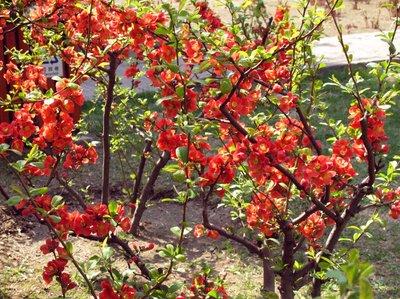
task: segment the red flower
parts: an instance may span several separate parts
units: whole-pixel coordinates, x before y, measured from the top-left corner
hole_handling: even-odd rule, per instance
[[[83,164],[96,163],[98,156],[96,151],[94,147],[84,148],[83,146],[79,145],[73,145],[71,149],[66,156],[66,158],[63,164],[64,168],[71,169],[77,169]]]
[[[209,159],[207,171],[204,173],[201,179],[201,185],[204,186],[211,185],[217,181],[217,182],[226,184],[231,182],[233,180],[235,173],[234,167],[227,156],[215,155]]]
[[[52,239],[47,239],[44,244],[40,247],[40,251],[41,250],[43,254],[47,254],[55,251],[59,244],[60,243],[56,240]]]
[[[397,201],[391,205],[389,215],[391,218],[396,219],[400,218],[400,200]]]
[[[126,77],[130,78],[131,77],[133,78],[139,71],[139,70],[136,64],[134,64],[130,66],[125,70],[125,73],[124,73]]]
[[[121,294],[120,299],[134,299],[136,295],[136,289],[131,286],[127,285],[128,284],[123,284],[123,285],[121,289]]]
[[[204,235],[205,229],[203,225],[201,224],[196,224],[193,231],[194,237],[197,238],[202,237]]]
[[[93,218],[89,216],[86,214],[82,214],[77,211],[75,211],[69,214],[69,221],[71,225],[72,230],[78,235],[89,236],[91,233],[91,226],[93,223]]]
[[[16,150],[20,152],[21,153],[23,152],[24,146],[25,145],[23,141],[21,139],[17,138],[18,139],[14,139],[11,145],[11,148]]]
[[[274,17],[274,21],[277,23],[282,21],[284,18],[284,17],[288,10],[287,7],[280,6],[279,5],[276,9]]]
[[[304,221],[300,224],[299,229],[302,234],[309,240],[314,242],[315,240],[320,238],[323,236],[326,225],[322,217],[320,212],[316,212],[311,215]]]
[[[99,294],[99,299],[120,299],[119,295],[118,294],[113,288],[110,281],[108,280],[103,280],[101,283],[101,287],[102,289],[100,293]]]
[[[78,286],[77,285],[77,284],[71,281],[70,274],[64,272],[60,274],[59,280],[60,282],[62,287],[65,291],[70,290]]]
[[[258,193],[254,195],[250,204],[246,210],[246,215],[247,223],[250,227],[254,228],[258,228],[261,232],[267,236],[272,236],[278,227],[276,220],[276,216],[283,211],[285,206],[285,202],[282,196],[277,191],[273,191],[268,194]]]
[[[202,19],[206,21],[209,25],[210,31],[213,31],[221,27],[222,27],[222,23],[220,19],[219,18],[215,16],[214,12],[208,7],[208,3],[206,1],[202,1],[200,2],[196,2],[195,4],[199,9],[199,14],[201,15]]]
[[[336,140],[332,147],[333,151],[334,154],[343,158],[346,160],[350,160],[353,156],[354,153],[350,143],[347,139],[340,139]]]
[[[213,230],[208,230],[207,233],[207,237],[211,238],[212,239],[217,240],[220,236],[218,232],[219,231]]]
[[[183,146],[187,144],[187,137],[183,134],[178,134],[173,130],[167,130],[160,133],[159,136],[157,143],[158,148],[161,150],[169,151],[174,158],[175,156],[175,151],[177,147]]]
[[[159,49],[159,53],[160,57],[166,61],[166,62],[171,63],[173,59],[177,58],[176,57],[176,53],[175,48],[165,44],[164,42]]]
[[[286,95],[281,97],[279,101],[279,108],[285,113],[287,113],[292,109],[296,107],[298,99],[299,98],[290,92]]]
[[[64,270],[67,263],[67,260],[58,258],[48,262],[47,266],[44,268],[43,277],[43,278],[46,283],[50,283],[52,280],[54,276],[60,276],[63,270]]]
[[[121,227],[123,231],[128,232],[129,232],[131,226],[131,222],[129,218],[127,217],[125,217],[119,224]]]
[[[6,122],[2,122],[1,124],[0,122],[0,140],[3,140],[7,138],[12,136],[14,133],[14,126]]]
[[[190,40],[185,41],[184,46],[184,51],[187,55],[190,62],[195,63],[199,63],[202,61],[203,57],[203,53],[201,52],[202,46],[200,42],[200,41],[192,39]]]

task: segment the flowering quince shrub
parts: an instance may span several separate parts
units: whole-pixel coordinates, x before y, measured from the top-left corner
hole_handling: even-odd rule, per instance
[[[140,1],[120,6],[106,0],[13,0],[0,3],[0,31],[5,32],[7,23],[20,27],[30,48],[29,52],[9,50],[9,63],[2,66],[10,91],[1,101],[3,108],[13,111],[12,121],[0,123],[0,158],[12,169],[20,187],[11,192],[1,185],[1,193],[18,214],[32,216],[50,229],[50,236],[39,249],[53,258],[43,268],[43,279],[46,283],[59,282],[63,298],[79,284],[72,279],[68,266],[75,266],[93,298],[229,298],[222,280],[210,278],[211,269],[193,275],[192,285],[173,284],[169,279],[176,265],[186,259],[183,241],[192,229],[187,220],[189,201],[201,201],[202,217],[192,230],[196,238],[206,236],[212,240],[226,238],[241,245],[261,261],[263,269],[263,292],[278,293],[283,298],[293,298],[296,290],[308,285],[312,297],[318,297],[325,282],[355,270],[356,278],[339,280],[341,295],[372,294],[368,280],[371,267],[364,263],[365,272],[357,272],[358,254],[352,251],[349,264],[335,251],[351,220],[364,210],[389,207],[389,217],[400,218],[400,189],[395,185],[399,172],[396,161],[389,161],[396,153],[390,153],[385,127],[387,112],[396,95],[396,89],[389,77],[398,77],[398,64],[392,61],[396,54],[392,41],[394,33],[384,37],[390,47],[390,60],[377,64],[370,72],[380,83],[376,90],[361,89],[362,78],[354,72],[334,12],[341,7],[340,1],[328,1],[326,10],[312,7],[309,2],[303,3],[300,24],[296,26],[288,14],[288,7],[279,6],[269,19],[261,1],[246,1],[238,7],[227,0],[232,22],[226,24],[202,1],[154,6]],[[157,254],[168,261],[168,266],[161,270],[142,261],[140,253],[153,250],[155,244],[140,245],[130,242],[129,234],[139,235],[140,221],[161,171],[169,173],[176,182],[174,201],[182,206],[182,215],[179,226],[170,228],[178,240],[157,250]],[[93,79],[101,95],[103,116],[101,199],[87,204],[67,183],[71,173],[97,161],[98,153],[93,145],[77,143],[73,112],[85,103],[80,83]],[[346,121],[331,119],[325,111],[330,99],[323,94],[317,76],[320,65],[312,54],[310,45],[321,35],[324,21],[331,17],[338,30],[339,39],[348,62],[350,81],[345,86],[333,77],[331,84],[340,87],[348,108]],[[110,199],[110,163],[112,154],[129,145],[129,138],[143,141],[133,190],[126,200]],[[43,59],[58,54],[72,71],[68,78],[55,78],[55,88],[51,89],[42,67]],[[76,260],[70,235],[103,243],[101,252],[82,262]],[[231,210],[232,224],[215,225],[208,214],[211,199]],[[144,101],[134,96],[140,77],[147,77],[155,91],[157,102]],[[65,185],[79,206],[72,205],[48,188],[53,181]],[[132,88],[123,87],[116,71],[122,62],[130,64],[124,75],[132,80]],[[144,169],[152,148],[159,157],[152,167],[143,186]],[[115,265],[115,247],[123,251],[127,266],[125,271]],[[379,220],[377,211],[350,241],[356,243],[371,223]],[[321,134],[329,129],[333,135],[326,140]],[[133,128],[135,136],[126,133]]]

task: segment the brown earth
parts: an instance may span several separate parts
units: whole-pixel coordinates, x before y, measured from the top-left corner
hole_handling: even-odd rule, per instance
[[[344,0],[344,9],[341,9],[338,15],[338,21],[342,26],[344,34],[377,31],[387,31],[393,29],[393,10],[388,8],[388,4],[398,1],[396,0]],[[267,5],[267,11],[272,15],[277,5],[282,4],[287,4],[291,9],[291,14],[297,18],[300,14],[296,7],[296,1],[291,0],[287,1],[271,0],[273,1],[264,1]],[[212,7],[216,10],[223,20],[228,21],[230,20],[229,12],[220,5],[218,3],[223,1],[209,1]],[[324,25],[325,34],[328,36],[333,36],[338,34],[332,20],[328,20]],[[326,0],[313,0],[317,5],[325,7]],[[239,4],[244,2],[242,1],[236,1],[234,3]]]

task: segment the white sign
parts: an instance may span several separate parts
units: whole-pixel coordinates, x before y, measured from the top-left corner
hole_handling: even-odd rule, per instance
[[[62,77],[64,76],[64,68],[62,60],[59,57],[55,56],[49,60],[44,62],[43,65],[45,72],[45,74],[47,78],[51,78],[55,76]]]

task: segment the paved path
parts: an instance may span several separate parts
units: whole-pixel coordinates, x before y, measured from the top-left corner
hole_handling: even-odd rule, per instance
[[[375,32],[371,33],[364,33],[345,35],[343,36],[344,41],[349,47],[349,53],[353,54],[353,59],[352,63],[356,64],[361,63],[365,63],[384,60],[388,58],[389,52],[388,44],[382,41],[380,37],[379,38],[380,32]],[[346,60],[337,37],[325,37],[315,44],[313,52],[318,57],[322,57],[327,66],[338,66],[346,64]],[[398,52],[400,49],[400,36],[398,33],[394,40],[394,44]]]
[[[379,36],[380,32],[376,32],[372,33],[367,33],[344,35],[344,42],[349,45],[349,53],[353,54],[353,62],[354,64],[371,62],[384,60],[388,58],[389,52],[388,45],[382,41]],[[316,56],[322,58],[323,62],[325,62],[327,66],[338,66],[346,64],[346,60],[337,37],[327,37],[323,38],[315,44],[313,51]],[[94,96],[95,84],[91,81],[87,81],[83,86],[86,99],[90,99]],[[143,77],[138,88],[138,92],[153,90],[148,79],[144,78]],[[123,84],[126,86],[130,86],[130,82],[123,74],[127,66],[126,64],[122,64],[118,69],[118,74],[122,79]],[[394,44],[398,52],[400,49],[400,35],[398,34],[394,40]]]

